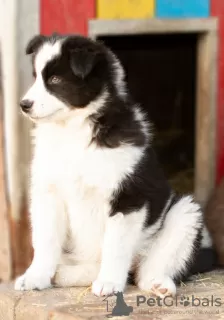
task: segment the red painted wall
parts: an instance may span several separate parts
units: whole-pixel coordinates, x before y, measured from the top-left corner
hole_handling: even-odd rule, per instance
[[[217,66],[218,70],[218,89],[217,112],[217,183],[224,175],[224,0],[211,0],[211,15],[219,18],[219,38],[218,42],[219,50],[218,62]]]
[[[88,20],[94,18],[95,18],[95,0],[40,0],[40,29],[41,33],[45,34],[49,34],[55,31],[63,33],[79,33],[87,35],[88,29]]]

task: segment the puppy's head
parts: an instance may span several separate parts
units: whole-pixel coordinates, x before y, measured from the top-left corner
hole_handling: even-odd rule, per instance
[[[68,117],[71,111],[74,110],[88,107],[92,101],[96,100],[106,87],[110,86],[110,64],[108,58],[108,50],[101,44],[81,36],[67,36],[53,35],[49,37],[37,35],[27,44],[26,53],[32,55],[34,83],[22,99],[20,105],[23,112],[34,121],[44,120],[61,119]]]

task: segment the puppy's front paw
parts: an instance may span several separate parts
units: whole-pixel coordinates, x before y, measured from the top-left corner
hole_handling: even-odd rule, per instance
[[[34,275],[28,272],[25,273],[25,274],[17,278],[15,282],[15,287],[14,285],[15,290],[25,291],[26,290],[43,290],[43,289],[51,287],[51,279],[48,277],[38,275]]]
[[[97,280],[95,280],[92,285],[92,293],[96,295],[97,296],[104,296],[111,295],[115,292],[123,292],[124,290],[124,285],[118,284],[113,282],[109,282]]]

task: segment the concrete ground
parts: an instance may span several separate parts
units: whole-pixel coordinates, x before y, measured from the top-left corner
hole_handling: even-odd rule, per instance
[[[13,284],[0,284],[0,320],[79,320],[84,319],[93,320],[110,318],[113,309],[116,303],[116,297],[110,297],[106,300],[93,296],[88,288],[55,288],[42,291],[22,292],[17,292],[13,290]],[[182,283],[178,290],[177,296],[174,300],[169,297],[164,300],[160,300],[150,297],[150,293],[141,292],[135,287],[129,286],[123,296],[126,305],[130,307],[128,311],[133,310],[128,316],[123,316],[124,319],[179,320],[185,320],[192,319],[197,320],[220,319],[224,319],[224,271],[218,271],[196,276],[189,283]],[[114,319],[123,319],[115,316]],[[125,308],[119,308],[121,311]]]

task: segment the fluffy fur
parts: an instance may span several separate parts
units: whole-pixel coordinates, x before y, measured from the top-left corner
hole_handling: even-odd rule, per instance
[[[136,284],[142,289],[151,290],[157,295],[175,294],[176,290],[174,280],[187,271],[198,245],[202,224],[202,215],[199,207],[190,196],[179,198],[171,190],[157,162],[151,143],[150,125],[147,121],[140,107],[132,102],[125,84],[123,68],[113,53],[101,44],[80,36],[66,36],[52,35],[51,37],[37,36],[30,41],[26,50],[27,54],[32,54],[34,83],[21,102],[22,112],[37,124],[32,136],[35,148],[31,171],[31,203],[30,207],[34,250],[34,259],[28,270],[16,280],[15,288],[19,290],[40,289],[50,287],[52,283],[61,286],[73,286],[92,285],[92,292],[97,295],[105,295],[124,290],[129,272],[134,272]]]

